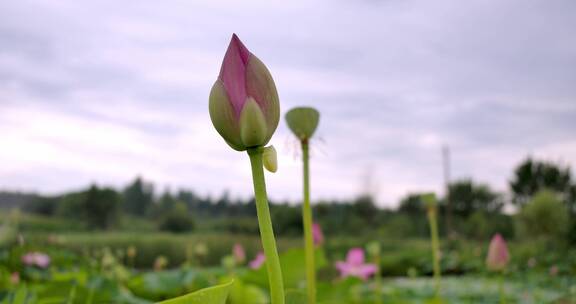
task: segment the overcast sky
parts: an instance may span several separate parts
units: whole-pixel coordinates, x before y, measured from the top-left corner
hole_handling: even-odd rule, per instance
[[[207,110],[209,91],[217,75],[232,32],[236,32],[248,48],[269,67],[278,88],[283,113],[297,104],[315,106],[321,113],[321,122],[312,149],[312,199],[351,198],[368,189],[377,194],[379,204],[392,206],[409,191],[442,190],[441,145],[451,146],[453,179],[469,177],[505,191],[513,170],[528,154],[574,166],[576,162],[576,1],[487,0],[287,1],[126,1],[26,0],[0,1],[0,188],[55,193],[79,189],[92,182],[121,188],[138,174],[155,183],[159,191],[187,187],[203,195],[217,196],[227,189],[232,197],[250,197],[252,189],[247,155],[231,150],[212,127]],[[279,151],[279,172],[266,176],[270,198],[278,200],[298,200],[302,193],[297,147],[283,120],[271,142]]]

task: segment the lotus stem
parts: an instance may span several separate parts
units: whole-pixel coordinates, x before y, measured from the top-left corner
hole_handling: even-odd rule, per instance
[[[304,240],[306,269],[307,291],[308,304],[316,304],[316,282],[314,245],[312,227],[312,212],[310,202],[309,166],[309,149],[308,140],[305,139],[301,141],[303,164],[303,200],[302,211],[304,231]]]
[[[439,246],[439,240],[438,233],[436,207],[428,207],[428,216],[430,228],[433,263],[433,272],[435,291],[435,297],[438,298],[440,294],[441,275],[440,268],[440,260],[439,255],[440,251]]]
[[[284,304],[285,302],[283,281],[279,258],[269,209],[263,167],[263,161],[262,157],[263,147],[256,147],[247,149],[247,151],[250,158],[254,189],[256,207],[262,245],[266,259],[266,265],[270,288],[271,304]]]

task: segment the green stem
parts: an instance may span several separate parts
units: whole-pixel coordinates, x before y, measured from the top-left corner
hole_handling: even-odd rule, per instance
[[[437,223],[436,213],[436,209],[432,207],[428,209],[428,216],[430,228],[431,236],[432,247],[433,261],[433,268],[435,288],[435,296],[439,298],[440,290],[440,285],[441,275],[440,270],[439,247],[439,243]]]
[[[316,304],[316,281],[314,248],[312,228],[312,212],[310,204],[309,166],[309,147],[307,139],[301,142],[302,149],[303,167],[303,194],[304,198],[303,202],[302,211],[304,231],[305,254],[306,268],[307,290],[308,304]]]
[[[382,303],[381,288],[381,270],[380,263],[381,265],[380,257],[380,253],[379,253],[374,257],[374,262],[377,268],[376,267],[375,280],[375,291],[376,303],[378,304]]]
[[[75,302],[74,301],[76,294],[76,284],[74,284],[71,289],[68,296],[67,303],[67,304],[71,304]]]
[[[266,260],[266,264],[270,288],[271,300],[271,304],[284,304],[285,300],[282,273],[273,230],[268,203],[263,169],[262,152],[262,147],[258,147],[248,149],[248,154],[250,158],[253,180],[254,189],[258,220],[262,244]]]
[[[504,304],[505,302],[504,283],[504,271],[500,272],[498,284],[499,296],[499,302],[500,304]]]

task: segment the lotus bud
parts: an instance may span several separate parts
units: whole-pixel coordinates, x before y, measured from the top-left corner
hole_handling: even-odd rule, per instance
[[[285,118],[288,125],[292,132],[302,141],[308,140],[314,133],[318,125],[319,119],[319,113],[316,109],[309,107],[298,107],[292,109],[286,113]]]
[[[126,253],[127,257],[132,258],[130,259],[134,258],[137,254],[137,248],[134,246],[129,246],[127,249]]]
[[[263,153],[263,164],[266,169],[270,172],[274,173],[276,172],[278,167],[277,162],[277,154],[276,150],[273,146],[269,146],[264,148]]]
[[[241,244],[237,243],[233,246],[233,255],[235,262],[235,263],[239,265],[244,263],[246,259],[246,256],[244,248]]]
[[[486,265],[489,270],[494,271],[503,271],[508,263],[509,259],[509,254],[506,242],[500,234],[495,234],[490,243],[487,257],[486,261]]]
[[[159,257],[158,255],[154,261],[154,265],[153,267],[155,271],[161,271],[166,268],[166,267],[168,264],[168,260],[165,256],[161,255]]]
[[[321,227],[319,223],[313,223],[312,227],[312,231],[313,239],[314,244],[318,246],[323,244],[324,240],[324,235],[322,231]]]
[[[229,270],[234,268],[236,264],[236,262],[234,256],[230,255],[226,255],[228,256],[224,256],[221,260],[221,263],[224,268]]]
[[[218,78],[211,89],[209,100],[209,111],[212,122],[217,131],[233,149],[240,151],[253,147],[263,146],[267,144],[275,131],[279,121],[279,99],[273,79],[265,65],[244,46],[238,37],[234,34],[225,55]]]

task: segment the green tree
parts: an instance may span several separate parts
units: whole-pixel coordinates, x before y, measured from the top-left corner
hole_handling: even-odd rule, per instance
[[[137,177],[132,184],[126,187],[123,194],[124,200],[123,208],[126,213],[139,216],[143,216],[146,215],[152,205],[153,201],[153,185],[144,181],[139,177]]]
[[[121,195],[114,190],[109,188],[100,189],[96,185],[92,185],[88,190],[79,192],[71,193],[64,195],[58,204],[58,209],[57,214],[69,218],[83,221],[89,228],[104,229],[109,229],[116,225],[119,221],[121,213],[122,203]]]
[[[121,209],[121,196],[115,190],[108,188],[99,189],[97,186],[93,185],[85,194],[82,208],[83,210],[83,216],[90,227],[101,229],[109,229],[116,225],[119,221]]]
[[[467,179],[454,182],[449,185],[449,191],[448,195],[452,205],[452,211],[456,215],[462,217],[468,217],[474,213],[479,211],[487,213],[496,213],[500,211],[504,205],[504,202],[501,195],[491,190],[489,186],[481,184],[476,184],[471,180]]]
[[[176,199],[173,197],[169,190],[166,190],[160,198],[159,202],[158,203],[160,208],[160,212],[163,213],[170,211],[174,209],[177,203]]]
[[[363,220],[367,224],[373,224],[378,217],[380,211],[375,205],[373,197],[370,195],[362,195],[356,199],[352,205],[352,211],[354,215]]]
[[[531,201],[530,201],[522,208],[518,218],[520,226],[520,230],[523,235],[531,238],[538,237],[556,238],[562,236],[567,232],[569,221],[567,210],[557,194],[549,190],[542,190],[537,193]]]
[[[521,206],[527,203],[532,197],[535,194],[541,190],[548,189],[563,195],[562,199],[566,199],[570,192],[571,188],[571,178],[570,169],[551,162],[539,161],[528,158],[515,169],[513,179],[509,182],[513,195],[513,201],[516,205]]]
[[[421,195],[423,194],[417,193],[411,193],[404,197],[400,202],[398,210],[400,212],[409,215],[420,215],[425,213],[425,208],[421,200]]]

